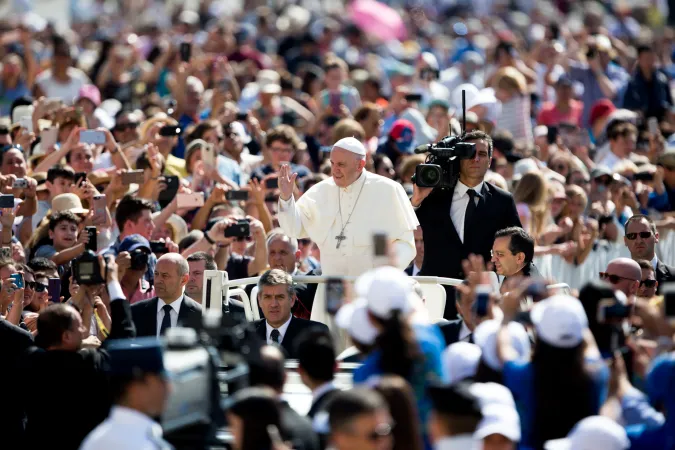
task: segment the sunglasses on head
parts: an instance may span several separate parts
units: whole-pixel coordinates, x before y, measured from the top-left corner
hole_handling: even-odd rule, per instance
[[[633,233],[626,233],[625,236],[628,240],[632,240],[631,241],[636,239],[638,235],[643,239],[647,239],[651,237],[653,232],[649,231],[643,231],[645,232]]]
[[[599,275],[602,280],[604,280],[608,281],[612,284],[618,284],[621,280],[636,281],[638,281],[630,278],[604,272],[600,272]]]
[[[640,282],[640,286],[644,286],[648,288],[654,288],[656,284],[657,280],[653,279],[648,279],[644,280],[641,280]]]

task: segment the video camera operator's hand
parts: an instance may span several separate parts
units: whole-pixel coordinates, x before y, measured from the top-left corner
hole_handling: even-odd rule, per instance
[[[411,198],[411,203],[413,207],[419,207],[422,203],[434,189],[433,187],[419,187],[415,182],[413,185],[413,194]]]
[[[282,164],[280,169],[278,178],[279,180],[280,198],[285,201],[291,200],[295,186],[295,182],[298,175],[297,173],[291,173],[291,169],[289,164]]]

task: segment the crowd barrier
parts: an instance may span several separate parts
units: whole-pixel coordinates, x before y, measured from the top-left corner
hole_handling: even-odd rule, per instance
[[[630,253],[621,239],[620,243],[612,244],[608,247],[600,247],[589,254],[588,258],[580,265],[569,264],[559,255],[546,255],[534,258],[534,262],[540,273],[545,277],[569,285],[571,289],[579,289],[590,280],[598,279],[599,272],[604,272],[609,261],[618,257],[630,257]],[[656,252],[660,260],[669,265],[675,265],[675,232],[670,232],[660,237],[660,241],[657,245]]]

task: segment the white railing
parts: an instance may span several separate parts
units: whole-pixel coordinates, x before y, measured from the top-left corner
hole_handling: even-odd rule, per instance
[[[569,264],[561,257],[557,255],[547,255],[535,258],[534,262],[542,276],[551,279],[568,284],[573,289],[579,289],[588,282],[599,278],[599,272],[604,272],[609,261],[618,257],[630,257],[629,251],[622,242],[614,244],[609,248],[600,248],[590,253],[587,259],[580,265]],[[669,265],[675,265],[675,232],[670,232],[663,236],[657,245],[656,252],[660,260]]]

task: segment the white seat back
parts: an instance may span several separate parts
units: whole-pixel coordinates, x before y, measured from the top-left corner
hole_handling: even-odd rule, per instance
[[[260,315],[260,311],[258,303],[258,285],[254,286],[251,292],[251,298],[250,300],[252,311],[253,316],[255,320],[259,320],[261,319]]]
[[[429,319],[433,322],[443,318],[446,302],[446,292],[444,287],[439,284],[434,284],[420,283],[421,288],[423,293],[426,307],[429,313]]]

